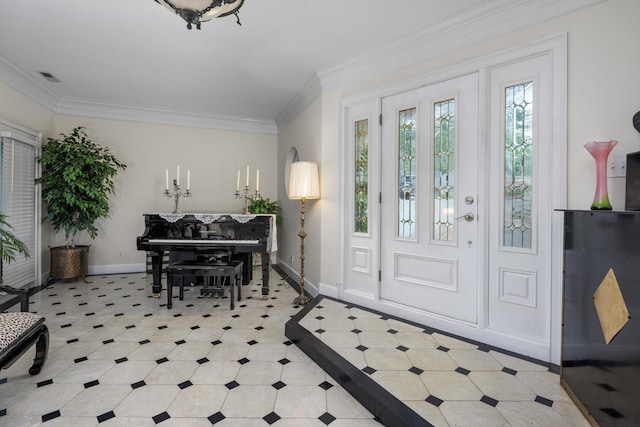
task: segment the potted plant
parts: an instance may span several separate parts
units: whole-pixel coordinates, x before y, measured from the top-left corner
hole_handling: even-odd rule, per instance
[[[42,175],[36,179],[36,184],[42,184],[42,197],[47,207],[47,214],[42,221],[52,223],[54,231],[64,230],[65,236],[65,246],[50,248],[51,260],[50,279],[63,279],[84,276],[88,273],[88,245],[76,245],[77,232],[87,231],[91,239],[95,239],[99,231],[94,223],[98,219],[109,215],[109,196],[115,192],[114,178],[120,169],[125,169],[126,165],[117,159],[110,151],[108,147],[103,147],[91,141],[82,127],[77,127],[68,135],[62,134],[60,139],[49,138],[47,144],[43,145],[39,162],[42,166]]]
[[[276,223],[280,225],[281,219],[280,212],[281,208],[278,200],[272,202],[269,198],[263,198],[260,196],[255,197],[249,197],[248,212],[254,214],[274,214],[276,217]]]

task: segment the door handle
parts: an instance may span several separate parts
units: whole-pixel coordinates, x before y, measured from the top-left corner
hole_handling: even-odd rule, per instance
[[[463,216],[457,217],[454,219],[458,219],[463,218],[468,222],[472,222],[475,218],[474,214],[469,212],[469,213],[464,214]]]

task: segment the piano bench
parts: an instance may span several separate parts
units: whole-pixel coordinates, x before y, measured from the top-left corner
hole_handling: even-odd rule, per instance
[[[239,302],[241,299],[241,291],[243,271],[243,261],[233,260],[225,262],[212,262],[193,260],[181,260],[170,264],[166,267],[167,277],[167,308],[172,309],[173,277],[179,277],[179,300],[183,300],[184,296],[184,276],[203,276],[206,287],[210,278],[220,279],[222,289],[224,289],[225,278],[229,280],[230,296],[230,309],[234,310],[234,287],[237,287],[237,297]],[[214,289],[206,293],[216,293]]]

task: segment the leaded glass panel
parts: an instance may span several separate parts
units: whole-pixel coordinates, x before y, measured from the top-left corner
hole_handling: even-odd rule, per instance
[[[455,241],[454,207],[455,191],[454,179],[455,175],[456,127],[455,117],[456,111],[454,99],[434,103],[434,155],[433,159],[434,185],[433,201],[434,205],[433,232],[433,240],[440,241]]]
[[[416,138],[417,134],[416,113],[416,108],[409,109],[400,111],[398,117],[398,180],[399,184],[398,221],[398,237],[410,239],[414,239],[416,231],[416,161]]]
[[[532,182],[533,144],[533,82],[528,82],[505,88],[505,135],[504,158],[504,207],[503,246],[511,247],[528,249],[532,247]]]
[[[354,192],[355,196],[354,229],[356,233],[368,233],[368,199],[369,195],[368,190],[368,127],[369,123],[368,119],[355,122],[355,175]]]

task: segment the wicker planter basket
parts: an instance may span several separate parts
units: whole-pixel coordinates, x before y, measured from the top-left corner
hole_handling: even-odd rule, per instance
[[[50,248],[50,259],[51,259],[49,279],[68,279],[80,277],[84,280],[84,278],[88,273],[88,254],[90,246],[85,246],[67,247],[63,246]]]

